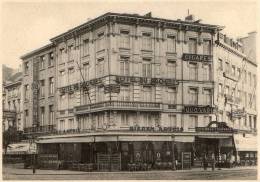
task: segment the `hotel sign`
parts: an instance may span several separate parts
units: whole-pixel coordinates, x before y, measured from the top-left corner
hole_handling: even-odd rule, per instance
[[[231,113],[231,117],[234,118],[240,118],[245,117],[245,113],[244,109],[239,109],[235,111],[232,111]]]
[[[179,84],[177,83],[179,82],[174,79],[170,79],[158,78],[139,77],[123,76],[116,76],[116,82],[120,84],[129,83],[140,83],[142,85],[164,85],[171,86]]]
[[[203,107],[199,106],[184,106],[183,112],[185,113],[198,114],[208,114],[213,113],[213,109],[215,108],[208,106],[201,106]]]
[[[139,131],[148,132],[146,131],[151,132],[183,132],[183,128],[181,127],[182,128],[178,127],[145,127],[135,126],[131,126],[130,129],[130,131]]]
[[[207,55],[193,54],[183,54],[182,60],[183,59],[185,61],[192,61],[203,62],[207,62],[213,60],[211,59],[212,57],[211,55]]]

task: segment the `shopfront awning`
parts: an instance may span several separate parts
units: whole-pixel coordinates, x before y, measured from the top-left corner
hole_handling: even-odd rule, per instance
[[[257,151],[257,137],[252,135],[247,136],[243,137],[243,135],[242,135],[236,134],[238,135],[234,135],[234,140],[235,146],[237,151]]]
[[[37,141],[37,143],[42,144],[40,143],[44,144],[43,143],[49,144],[47,143],[83,143],[94,142],[94,137],[74,137],[66,138],[68,137],[64,137],[62,138],[55,138],[45,139]]]
[[[194,142],[195,138],[194,136],[175,136],[174,139],[175,142]]]
[[[7,148],[6,154],[10,155],[25,154],[35,154],[36,152],[36,144],[34,143],[18,143],[14,144],[9,144]]]
[[[118,140],[121,141],[172,141],[172,137],[170,136],[119,136]]]

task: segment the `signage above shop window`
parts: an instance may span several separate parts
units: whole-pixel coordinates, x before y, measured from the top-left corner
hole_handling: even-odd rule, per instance
[[[185,61],[192,61],[201,62],[205,62],[212,61],[212,58],[211,60],[212,56],[211,55],[207,55],[195,54],[188,54],[184,53],[182,59]]]
[[[135,126],[131,126],[130,129],[130,131],[136,131],[151,132],[183,132],[183,128],[181,127],[145,127]]]
[[[200,114],[208,114],[213,113],[213,109],[215,108],[208,106],[184,106],[183,112],[185,113]]]

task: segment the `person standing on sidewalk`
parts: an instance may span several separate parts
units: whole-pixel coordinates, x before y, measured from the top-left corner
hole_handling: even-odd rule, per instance
[[[203,159],[203,164],[204,170],[207,170],[207,156],[205,152]]]
[[[216,170],[215,169],[215,166],[216,162],[214,152],[213,152],[211,156],[211,161],[212,171]]]

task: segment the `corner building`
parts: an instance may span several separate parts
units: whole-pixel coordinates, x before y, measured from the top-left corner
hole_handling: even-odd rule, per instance
[[[222,143],[226,144],[226,150],[233,150],[233,128],[228,126],[222,127],[224,121],[217,120],[214,81],[215,70],[214,65],[216,47],[215,42],[222,27],[213,25],[203,24],[193,20],[191,15],[184,21],[177,21],[155,18],[148,15],[144,16],[125,14],[108,13],[101,16],[51,39],[51,42],[55,45],[56,75],[56,91],[55,100],[57,104],[55,125],[56,133],[39,137],[39,160],[43,167],[43,161],[51,154],[60,167],[68,168],[81,165],[88,169],[107,170],[124,170],[157,168],[158,169],[175,169],[182,162],[184,168],[196,165],[196,161],[201,161],[203,153],[219,155]],[[186,154],[186,164],[183,159]],[[215,123],[216,127],[210,127]]]

